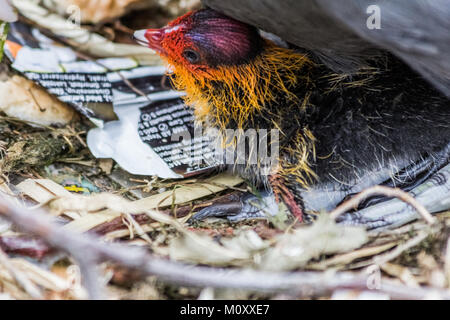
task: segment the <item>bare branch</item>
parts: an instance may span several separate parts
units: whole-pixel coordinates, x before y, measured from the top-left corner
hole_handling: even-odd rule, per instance
[[[105,261],[113,261],[127,268],[138,270],[144,274],[157,276],[161,280],[189,286],[204,287],[231,288],[265,292],[285,292],[299,296],[319,296],[332,292],[337,289],[367,290],[367,276],[362,273],[297,272],[283,273],[268,272],[252,270],[229,269],[193,266],[167,260],[148,254],[144,249],[122,245],[102,243],[92,236],[72,233],[65,230],[53,223],[50,216],[41,210],[29,210],[25,208],[18,208],[7,200],[0,198],[0,215],[11,221],[23,230],[40,237],[50,244],[70,254],[80,263],[85,285],[91,298],[101,297],[101,287],[99,287],[99,278],[96,274],[96,264]],[[450,299],[450,295],[448,291],[425,288],[413,288],[382,281],[380,291],[398,299],[423,299],[429,297],[438,297],[444,299]]]
[[[43,298],[42,294],[38,288],[23,274],[19,271],[15,269],[11,262],[10,262],[8,257],[0,247],[0,265],[2,265],[8,270],[11,275],[16,281],[32,298],[37,299],[41,299]]]

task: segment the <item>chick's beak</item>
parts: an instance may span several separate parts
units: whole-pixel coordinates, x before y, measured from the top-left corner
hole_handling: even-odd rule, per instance
[[[161,54],[165,54],[165,50],[162,46],[162,42],[164,35],[164,30],[162,29],[147,29],[145,30],[139,30],[134,33],[134,40],[139,43],[139,44],[150,48]]]

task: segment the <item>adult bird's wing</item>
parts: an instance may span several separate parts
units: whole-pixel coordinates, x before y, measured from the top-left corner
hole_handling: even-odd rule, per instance
[[[279,36],[285,41],[310,51],[332,69],[339,72],[352,72],[369,58],[384,50],[389,51],[402,59],[448,97],[450,97],[450,0],[444,0],[245,0],[203,0],[204,4],[237,19]],[[380,29],[375,28],[378,20]]]

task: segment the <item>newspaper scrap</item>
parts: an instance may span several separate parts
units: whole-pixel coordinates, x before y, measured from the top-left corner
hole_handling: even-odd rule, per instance
[[[192,176],[209,170],[217,166],[210,141],[205,135],[195,135],[197,130],[194,124],[194,118],[193,111],[185,105],[181,98],[183,93],[172,90],[163,80],[166,71],[164,67],[140,67],[121,73],[134,87],[148,96],[141,96],[131,89],[117,73],[109,73],[108,77],[112,85],[114,110],[120,121],[107,122],[104,127],[91,130],[88,135],[87,141],[92,153],[99,158],[114,158],[120,166],[132,174],[143,175],[156,175],[163,178],[180,178]],[[177,139],[183,137],[188,139]]]
[[[103,121],[115,119],[115,116],[111,109],[112,97],[111,85],[107,79],[106,74],[107,70],[116,70],[132,68],[138,65],[135,60],[128,58],[121,58],[101,59],[94,61],[88,61],[80,59],[74,50],[68,47],[62,46],[43,34],[37,29],[21,23],[12,23],[10,27],[10,31],[5,46],[5,55],[12,63],[12,67],[29,79],[45,88],[62,101],[74,107],[77,111],[91,119],[97,125],[102,125]]]
[[[12,63],[13,68],[35,83],[40,85],[61,101],[66,103],[91,120],[98,128],[91,130],[88,135],[88,145],[93,155],[99,158],[112,158],[125,170],[132,174],[158,176],[162,178],[183,178],[202,173],[217,166],[208,138],[196,133],[193,111],[185,105],[181,98],[183,93],[174,91],[165,79],[165,66],[143,66],[136,59],[128,57],[113,57],[94,60],[83,60],[72,48],[62,45],[34,27],[21,23],[12,23],[5,47],[5,55]]]

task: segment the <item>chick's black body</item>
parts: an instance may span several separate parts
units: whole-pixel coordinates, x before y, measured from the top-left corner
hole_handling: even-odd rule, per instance
[[[244,129],[267,129],[280,128],[280,157],[282,166],[299,167],[297,171],[290,171],[283,176],[285,185],[295,196],[298,203],[304,208],[304,200],[312,193],[307,191],[315,190],[329,195],[313,196],[306,205],[306,209],[317,211],[334,208],[347,194],[358,192],[369,186],[383,183],[392,186],[399,186],[409,190],[421,176],[427,175],[427,171],[441,167],[448,162],[450,154],[446,149],[450,142],[450,101],[441,94],[403,63],[391,55],[387,54],[383,57],[373,61],[370,66],[351,76],[337,75],[323,65],[317,64],[306,67],[297,86],[291,89],[299,98],[299,104],[292,104],[281,91],[275,102],[268,104],[245,123]],[[267,176],[259,171],[259,165],[230,165],[243,176],[257,184],[268,186]],[[300,183],[298,177],[302,176],[305,159],[297,157],[305,148],[308,155],[306,161],[316,176],[307,177],[308,187]]]
[[[393,56],[389,56],[378,65],[379,69],[369,70],[363,75],[345,79],[333,89],[328,77],[320,73],[316,77],[305,115],[298,118],[299,124],[310,129],[316,139],[316,158],[310,160],[320,182],[337,181],[347,184],[366,171],[377,170],[390,162],[401,167],[405,162],[411,163],[440,151],[450,142],[450,102]],[[283,127],[292,129],[296,124],[284,116]],[[289,144],[295,144],[295,141],[290,141]]]

